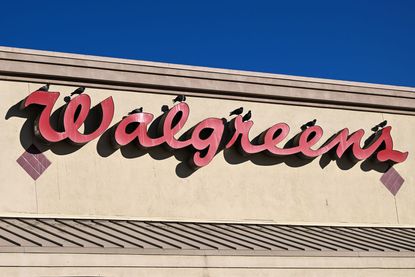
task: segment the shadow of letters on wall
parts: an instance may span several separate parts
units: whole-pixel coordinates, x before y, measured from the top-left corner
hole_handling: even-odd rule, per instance
[[[60,92],[36,91],[20,102],[11,107],[6,115],[6,119],[13,117],[27,118],[21,129],[20,138],[22,146],[27,150],[34,143],[41,152],[49,150],[60,155],[67,155],[81,149],[83,145],[98,138],[97,153],[106,158],[119,149],[125,158],[135,158],[147,154],[156,159],[164,159],[174,156],[180,162],[176,169],[177,176],[188,177],[196,170],[208,165],[217,154],[222,152],[227,163],[236,164],[250,161],[258,165],[274,165],[282,163],[292,167],[304,166],[320,156],[320,168],[324,168],[334,160],[340,168],[346,170],[351,168],[360,160],[362,170],[375,170],[383,173],[394,164],[404,162],[409,154],[393,149],[392,126],[385,126],[374,132],[364,140],[365,134],[363,129],[352,132],[345,128],[334,134],[322,144],[323,128],[311,123],[284,143],[290,135],[290,126],[285,123],[277,123],[250,140],[250,131],[255,123],[246,116],[236,115],[230,120],[212,117],[203,120],[183,133],[184,128],[190,114],[190,108],[184,99],[171,107],[163,106],[161,115],[157,117],[150,113],[139,110],[130,113],[112,126],[115,106],[113,98],[110,96],[91,109],[91,98],[87,93],[80,94],[70,99],[61,107],[53,109],[60,96]]]

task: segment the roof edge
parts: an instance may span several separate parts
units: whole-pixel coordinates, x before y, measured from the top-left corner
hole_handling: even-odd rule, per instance
[[[42,83],[49,83],[58,85],[81,86],[141,93],[168,94],[174,95],[181,94],[196,97],[235,100],[288,105],[363,111],[411,115],[415,115],[415,88],[342,81],[262,73],[159,63],[110,58],[14,48],[0,47],[0,79],[5,80]]]
[[[331,79],[327,78],[307,77],[293,75],[262,72],[211,67],[199,66],[180,64],[159,62],[140,60],[93,55],[70,53],[55,51],[40,50],[25,48],[18,48],[14,47],[0,46],[0,52],[34,55],[38,56],[64,58],[88,61],[96,61],[134,65],[138,65],[151,67],[175,69],[183,70],[225,74],[246,76],[270,78],[294,81],[309,82],[325,84],[341,85],[392,90],[415,92],[415,87],[393,85],[354,81]]]

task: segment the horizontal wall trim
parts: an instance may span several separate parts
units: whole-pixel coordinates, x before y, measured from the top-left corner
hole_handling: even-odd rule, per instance
[[[335,227],[331,226],[321,227],[268,224],[201,223],[154,221],[62,219],[20,218],[0,218],[0,253],[21,253],[92,254],[159,255],[182,256],[265,256],[300,257],[415,257],[415,245],[413,241],[415,234],[415,228],[361,227]]]
[[[413,258],[391,257],[275,257],[217,256],[202,255],[198,256],[168,256],[160,255],[156,256],[148,255],[114,255],[108,254],[104,255],[96,254],[69,254],[23,253],[0,253],[0,268],[5,267],[28,267],[32,268],[41,267],[60,267],[67,268],[71,267],[84,268],[92,267],[101,268],[200,268],[247,269],[344,269],[348,270],[355,269],[383,269],[387,270],[396,269],[415,269],[415,263]]]
[[[83,85],[90,87],[119,90],[168,94],[184,93],[191,96],[294,105],[402,114],[415,115],[415,88],[391,86],[339,81],[261,73],[206,68],[127,60],[59,53],[0,47],[0,75],[2,80],[27,81],[78,86]]]
[[[175,218],[153,217],[137,217],[115,216],[83,215],[85,216],[65,214],[49,214],[27,213],[4,213],[0,214],[0,218],[7,219],[17,218],[26,219],[36,218],[41,219],[58,219],[81,220],[129,220],[140,221],[157,222],[161,221],[166,222],[200,223],[214,223],[251,224],[272,225],[276,224],[285,225],[299,226],[322,227],[328,226],[337,227],[366,227],[397,228],[410,228],[415,229],[415,224],[394,224],[377,222],[369,223],[355,223],[323,222],[291,222],[255,220],[251,219],[239,220],[228,218],[220,220],[214,219],[209,219],[197,220],[189,218]]]
[[[111,249],[107,248],[103,249],[97,248],[58,248],[14,247],[0,247],[0,253],[10,253],[45,254],[80,254],[129,255],[174,256],[216,256],[261,257],[333,257],[356,257],[393,258],[406,258],[415,259],[415,252],[349,252],[315,252],[293,251],[288,252],[280,251],[265,251],[261,252],[257,251],[226,251],[222,250],[218,251],[188,250],[184,249],[180,250],[157,250],[143,249],[138,252],[134,249],[122,248],[124,249],[113,248]]]

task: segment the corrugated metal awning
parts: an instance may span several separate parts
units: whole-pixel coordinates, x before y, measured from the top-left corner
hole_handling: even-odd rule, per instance
[[[0,251],[5,252],[117,252],[141,253],[164,252],[189,253],[196,252],[237,254],[246,253],[257,254],[288,255],[292,254],[301,255],[315,254],[336,255],[357,255],[379,253],[390,255],[406,254],[411,256],[415,251],[415,228],[369,227],[350,227],[262,224],[174,222],[123,220],[54,219],[34,218],[0,218]]]

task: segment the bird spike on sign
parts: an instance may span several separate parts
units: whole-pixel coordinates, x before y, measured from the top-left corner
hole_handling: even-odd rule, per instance
[[[238,114],[230,123],[232,131],[231,137],[226,140],[225,148],[229,148],[238,143],[242,152],[248,154],[263,152],[278,156],[297,155],[308,158],[314,158],[329,152],[332,148],[340,159],[349,150],[353,157],[358,160],[363,160],[374,156],[378,161],[399,163],[407,160],[408,152],[401,152],[393,149],[393,141],[391,135],[392,126],[386,126],[377,132],[370,144],[362,148],[360,145],[365,133],[362,128],[352,133],[346,128],[342,129],[319,147],[313,147],[319,142],[323,135],[323,129],[317,125],[309,126],[294,138],[295,143],[290,147],[278,147],[280,143],[287,138],[291,128],[285,123],[277,123],[263,132],[259,137],[259,141],[253,144],[248,135],[254,123]],[[208,118],[198,123],[189,133],[186,140],[180,140],[175,137],[183,128],[190,114],[190,107],[184,102],[179,102],[167,111],[161,119],[159,135],[156,139],[148,135],[148,127],[154,119],[154,115],[146,112],[134,113],[124,117],[116,126],[113,136],[116,145],[120,147],[135,141],[145,148],[155,147],[163,144],[167,145],[172,149],[181,149],[191,146],[194,152],[190,162],[198,168],[209,164],[216,154],[225,135],[226,120],[218,118]],[[74,143],[79,144],[86,143],[98,137],[106,131],[112,121],[114,113],[114,103],[112,97],[108,97],[99,104],[102,110],[102,117],[99,127],[90,134],[83,134],[79,132],[89,113],[91,105],[91,98],[86,94],[80,94],[70,100],[63,112],[63,131],[57,131],[51,127],[50,120],[52,109],[61,93],[57,92],[34,91],[25,99],[23,107],[25,108],[31,105],[39,105],[44,107],[35,125],[35,134],[48,142],[56,142],[68,139]],[[132,123],[136,123],[133,131],[127,129]],[[79,115],[76,114],[79,109]]]

